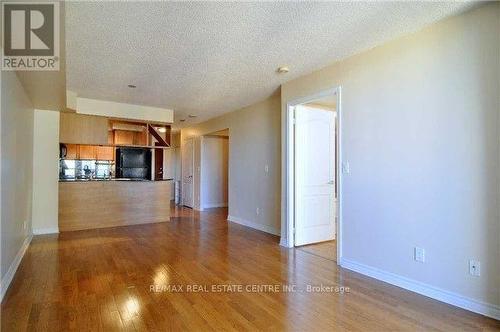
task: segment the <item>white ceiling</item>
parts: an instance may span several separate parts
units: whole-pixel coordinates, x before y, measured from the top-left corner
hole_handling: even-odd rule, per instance
[[[468,9],[472,3],[450,2],[445,3],[425,2],[322,2],[263,2],[257,3],[173,2],[66,2],[66,38],[67,88],[84,97],[174,109],[176,123],[190,114],[197,114],[197,118],[185,120],[184,125],[204,120],[251,104],[274,94],[282,83],[405,34],[418,30],[434,22]],[[281,76],[274,71],[281,65],[289,65],[290,73]],[[127,88],[127,84],[136,84],[136,89]]]

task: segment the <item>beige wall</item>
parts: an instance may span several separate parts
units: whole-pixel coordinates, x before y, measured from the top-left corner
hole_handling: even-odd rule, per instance
[[[65,27],[65,1],[58,1],[60,6],[59,13],[60,19],[59,23],[60,27],[60,36],[59,45],[60,49],[59,62],[59,66],[60,70],[56,71],[18,71],[17,75],[28,96],[31,100],[34,108],[49,110],[66,110],[66,50]]]
[[[279,234],[280,225],[280,96],[274,96],[266,100],[237,111],[229,113],[192,127],[181,130],[182,142],[188,137],[199,136],[228,128],[230,133],[229,149],[229,215],[236,221],[269,232]],[[268,164],[268,174],[264,171]],[[260,214],[256,213],[258,207]]]
[[[1,79],[1,267],[2,285],[1,293],[2,297],[16,269],[26,240],[30,238],[31,230],[32,206],[33,143],[33,109],[32,105],[15,73],[16,72],[1,72]]]
[[[376,275],[398,280],[397,275],[429,286],[433,295],[457,299],[463,296],[470,306],[486,302],[490,314],[499,308],[500,300],[499,134],[500,90],[500,3],[493,3],[442,22],[431,27],[289,82],[282,86],[282,110],[284,114],[287,103],[332,87],[342,86],[342,124],[343,160],[350,162],[350,174],[343,176],[343,265],[358,268]],[[474,277],[469,274],[469,259],[481,260],[481,277]],[[426,249],[426,262],[422,264],[412,260],[415,245]]]
[[[60,113],[55,111],[35,110],[34,119],[34,126],[33,161],[35,166],[33,168],[33,212],[32,225],[34,234],[58,233],[58,183],[59,137],[59,123]]]

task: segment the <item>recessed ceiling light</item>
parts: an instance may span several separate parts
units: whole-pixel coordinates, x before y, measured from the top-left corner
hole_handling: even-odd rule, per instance
[[[159,127],[158,130],[160,133],[165,133],[166,132],[166,128],[164,127]]]
[[[130,88],[136,88],[136,85],[130,84],[127,86]]]
[[[190,118],[196,118],[197,116],[198,115],[193,115],[191,114],[187,116]]]
[[[280,66],[279,68],[278,66],[277,73],[282,74],[288,73],[289,71],[289,67],[285,66]]]

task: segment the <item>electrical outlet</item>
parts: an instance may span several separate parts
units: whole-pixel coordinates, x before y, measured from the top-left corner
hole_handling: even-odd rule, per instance
[[[424,263],[425,261],[425,249],[419,247],[415,247],[414,250],[414,259],[415,261]]]
[[[347,162],[342,162],[342,173],[345,174],[349,174],[350,172],[350,167],[349,162],[345,161]]]
[[[469,273],[474,276],[480,276],[480,261],[472,260],[470,260],[469,263]]]
[[[23,230],[26,230],[27,226],[27,222],[26,219],[23,223]]]
[[[256,209],[256,214],[259,215],[260,213],[260,209],[258,206]]]
[[[269,171],[269,166],[267,165],[265,165],[265,173],[268,173]]]

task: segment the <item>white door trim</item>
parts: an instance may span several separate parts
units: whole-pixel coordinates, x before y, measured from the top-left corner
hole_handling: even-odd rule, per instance
[[[285,214],[286,238],[282,238],[281,245],[287,247],[294,247],[294,236],[295,198],[294,147],[295,143],[294,139],[295,135],[294,129],[294,106],[309,102],[329,96],[335,95],[337,100],[337,123],[338,127],[337,140],[337,156],[336,160],[337,174],[336,188],[337,192],[338,212],[338,219],[336,223],[337,257],[337,264],[340,264],[342,256],[342,184],[342,174],[341,170],[342,160],[342,118],[341,95],[341,87],[337,86],[312,95],[297,99],[287,103],[286,108],[286,130],[283,134],[283,138],[285,145],[286,157],[285,161],[286,179],[286,209]]]

